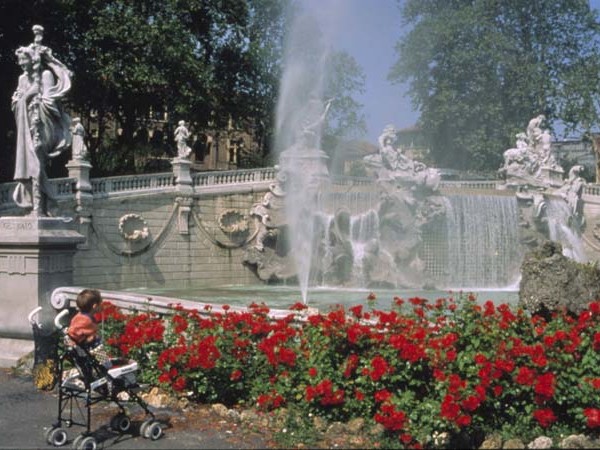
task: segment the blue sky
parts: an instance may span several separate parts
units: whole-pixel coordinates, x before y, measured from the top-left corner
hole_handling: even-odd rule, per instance
[[[362,103],[367,122],[367,134],[364,139],[376,144],[377,138],[387,124],[393,124],[400,129],[414,124],[419,115],[411,108],[410,99],[405,95],[407,86],[392,84],[387,80],[387,76],[396,59],[394,46],[404,32],[401,26],[399,4],[398,0],[300,0],[319,20],[322,28],[334,48],[344,50],[354,57],[365,73],[365,93],[356,99]],[[591,8],[600,9],[600,0],[590,0]]]

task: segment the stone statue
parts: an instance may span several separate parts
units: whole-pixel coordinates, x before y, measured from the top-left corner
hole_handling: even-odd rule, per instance
[[[85,134],[85,130],[82,124],[80,118],[74,118],[72,124],[72,156],[73,160],[82,161],[88,161],[88,149],[86,145],[84,140]]]
[[[379,153],[375,155],[370,155],[364,158],[366,165],[376,171],[379,181],[392,181],[407,186],[414,186],[420,188],[424,188],[435,191],[438,187],[440,179],[440,175],[437,169],[428,168],[425,164],[414,160],[405,155],[401,147],[396,146],[397,140],[397,129],[392,125],[387,125],[378,139],[379,149]]]
[[[560,196],[564,198],[569,208],[569,211],[571,215],[571,221],[582,226],[584,217],[583,212],[583,201],[582,199],[583,189],[586,184],[586,182],[582,175],[584,171],[584,166],[580,165],[574,165],[569,171],[568,178],[565,183],[557,192]]]
[[[532,185],[540,186],[562,184],[558,178],[562,178],[562,170],[556,161],[551,151],[551,135],[549,130],[541,128],[545,115],[538,115],[530,120],[524,133],[517,133],[516,138],[516,148],[507,149],[504,153],[504,164],[499,170],[500,174],[507,179],[513,178],[519,184],[526,182]]]
[[[320,101],[312,98],[309,102],[304,118],[301,125],[301,136],[304,147],[312,148],[316,147],[318,138],[321,134],[322,128],[331,105],[333,99],[329,99],[322,105]]]
[[[190,136],[189,131],[186,126],[185,121],[180,120],[176,129],[174,133],[175,141],[177,144],[178,158],[188,158],[191,152],[191,148],[188,146],[187,142]]]
[[[540,141],[543,131],[541,127],[542,124],[545,119],[545,115],[538,115],[530,120],[526,130],[529,143],[534,149]]]
[[[51,195],[45,170],[47,159],[57,156],[71,145],[70,118],[64,111],[61,102],[71,87],[71,74],[64,64],[56,59],[49,48],[42,45],[43,27],[36,24],[33,28],[34,36],[34,43],[16,50],[19,65],[23,71],[19,78],[17,88],[12,97],[12,108],[15,117],[17,132],[15,173],[14,178],[18,183],[13,196],[15,203],[35,215],[46,215],[45,199]]]

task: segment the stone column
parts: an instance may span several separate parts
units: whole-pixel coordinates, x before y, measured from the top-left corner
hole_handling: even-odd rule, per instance
[[[79,243],[83,242],[84,237],[76,231],[76,224],[72,219],[44,217],[30,215],[19,217],[0,217],[0,309],[0,367],[13,366],[17,359],[33,349],[31,326],[28,322],[28,314],[38,306],[42,306],[40,318],[44,328],[50,330],[55,313],[50,304],[50,296],[54,289],[61,286],[70,286],[73,282],[73,256]]]
[[[193,197],[193,182],[191,176],[191,161],[186,158],[176,158],[172,161],[173,171],[175,178],[176,189],[177,193],[176,200],[179,209],[178,214],[178,229],[180,234],[187,235],[189,234],[189,221]]]
[[[173,173],[175,177],[175,182],[177,191],[184,192],[192,192],[191,164],[192,164],[190,160],[186,158],[174,158],[171,163],[173,167]]]
[[[78,229],[85,239],[83,243],[79,245],[79,249],[87,249],[93,208],[93,195],[92,186],[90,182],[90,170],[92,166],[88,161],[81,159],[73,159],[67,163],[68,174],[69,178],[74,178],[77,180],[75,188],[76,209],[78,220]]]

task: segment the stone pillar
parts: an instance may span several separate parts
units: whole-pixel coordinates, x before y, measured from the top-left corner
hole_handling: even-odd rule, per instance
[[[172,162],[177,194],[176,200],[179,209],[178,214],[178,229],[180,234],[187,235],[189,234],[189,222],[191,211],[193,196],[193,184],[191,176],[191,161],[186,158],[175,158]]]
[[[192,164],[190,160],[186,158],[174,158],[171,163],[173,167],[173,171],[175,178],[176,189],[180,192],[191,193],[193,190],[192,186],[191,169]]]
[[[68,170],[68,176],[77,180],[75,188],[76,210],[78,218],[78,229],[85,239],[83,243],[79,245],[79,249],[87,249],[92,215],[93,211],[93,196],[92,187],[89,174],[92,166],[89,162],[81,159],[75,159],[68,162],[66,166]]]
[[[39,305],[43,308],[39,317],[45,329],[51,329],[52,323],[55,313],[50,304],[50,297],[54,289],[61,286],[70,286],[73,282],[73,258],[77,245],[85,239],[76,230],[76,224],[72,219],[64,218],[41,217],[31,215],[19,217],[0,217],[0,307],[2,312],[0,316],[0,367],[13,366],[17,359],[33,349],[31,326],[28,322],[28,314]]]

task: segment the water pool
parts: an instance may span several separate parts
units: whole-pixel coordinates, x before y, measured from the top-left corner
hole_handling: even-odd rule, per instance
[[[366,306],[368,297],[371,292],[376,296],[375,307],[384,310],[389,309],[395,296],[406,300],[413,297],[420,297],[433,301],[439,298],[458,297],[461,293],[473,293],[480,304],[491,299],[496,305],[507,303],[513,305],[518,302],[518,291],[514,290],[444,290],[360,289],[326,288],[310,288],[308,298],[308,306],[317,308],[322,310],[338,304],[348,307],[361,304]],[[300,289],[294,286],[275,286],[269,285],[247,286],[213,286],[189,288],[133,288],[126,291],[149,295],[156,295],[214,304],[227,304],[233,306],[248,306],[251,302],[264,303],[269,307],[275,309],[286,309],[295,303],[302,301]]]

